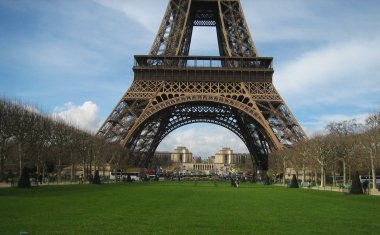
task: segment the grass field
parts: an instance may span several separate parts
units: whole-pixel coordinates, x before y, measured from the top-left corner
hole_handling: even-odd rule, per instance
[[[89,185],[45,186],[31,189],[20,189],[14,188],[0,189],[0,234],[18,234],[22,231],[26,231],[30,234],[165,234],[380,234],[380,197],[362,195],[358,196],[332,192],[303,189],[291,189],[279,187],[248,184],[243,184],[238,188],[231,188],[227,183],[209,183],[148,182],[146,183]]]

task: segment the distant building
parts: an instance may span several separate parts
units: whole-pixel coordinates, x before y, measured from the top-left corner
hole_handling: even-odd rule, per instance
[[[154,155],[154,158],[159,159],[162,161],[168,162],[171,161],[171,154],[173,153],[166,151],[156,151]]]
[[[299,180],[305,181],[309,181],[313,179],[314,179],[314,172],[309,169],[305,169],[305,170],[300,169],[296,170],[295,168],[286,168],[285,176],[285,180],[286,180],[290,181],[292,179],[293,175],[296,175]],[[306,173],[305,174],[305,175],[302,174]]]
[[[201,157],[193,157],[192,153],[185,147],[178,147],[172,152],[156,152],[155,157],[162,159],[170,157],[171,163],[171,167],[167,168],[175,172],[188,175],[206,175],[212,174],[223,175],[227,175],[231,172],[234,172],[238,165],[247,163],[250,158],[250,154],[246,153],[243,154],[239,153],[235,153],[229,148],[224,148],[219,151],[214,155],[216,156],[211,156],[206,159],[202,159]]]
[[[223,148],[223,149],[219,151],[219,152],[215,154],[215,162],[213,163],[220,164],[230,164],[232,163],[233,155],[233,151],[229,148]]]
[[[229,148],[224,148],[215,154],[214,163],[221,164],[244,164],[249,161],[247,160],[250,158],[250,154],[248,153],[235,153],[235,154],[232,152],[234,151]]]
[[[185,147],[177,147],[171,155],[171,161],[174,163],[192,163],[193,161],[192,153],[190,153],[188,149]]]

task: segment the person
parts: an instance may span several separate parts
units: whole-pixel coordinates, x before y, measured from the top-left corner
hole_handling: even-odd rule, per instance
[[[364,181],[362,187],[363,185],[363,192],[366,193],[367,193],[367,190],[369,182],[370,181],[366,180]]]
[[[83,184],[83,174],[80,174],[80,178],[79,176],[80,180],[80,184]]]

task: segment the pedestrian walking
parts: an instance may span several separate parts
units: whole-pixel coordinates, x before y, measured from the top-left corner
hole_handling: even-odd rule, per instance
[[[363,189],[363,192],[366,193],[367,193],[367,190],[369,182],[368,180],[365,180],[362,185]]]

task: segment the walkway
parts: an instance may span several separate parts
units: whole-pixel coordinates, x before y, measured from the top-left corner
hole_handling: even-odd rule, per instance
[[[58,184],[55,182],[54,182],[47,184],[46,183],[42,184],[38,184],[38,186],[56,185],[66,185],[75,184],[79,184],[79,182],[67,182],[69,181],[65,182],[65,181]],[[11,186],[11,184],[3,183],[5,182],[0,182],[0,188],[10,188]],[[36,187],[37,185],[33,183],[31,185],[32,187]],[[88,182],[85,182],[85,184],[88,184]],[[14,187],[18,186],[17,185],[17,182],[16,185]]]
[[[323,187],[315,186],[310,188],[306,187],[301,188],[304,189],[308,190],[310,189],[315,190],[332,191],[346,193],[350,192],[349,191],[348,189],[342,189],[338,187],[330,186]],[[376,190],[371,190],[369,195],[380,196],[380,191]],[[278,186],[287,187],[287,185],[277,184],[274,185]]]

